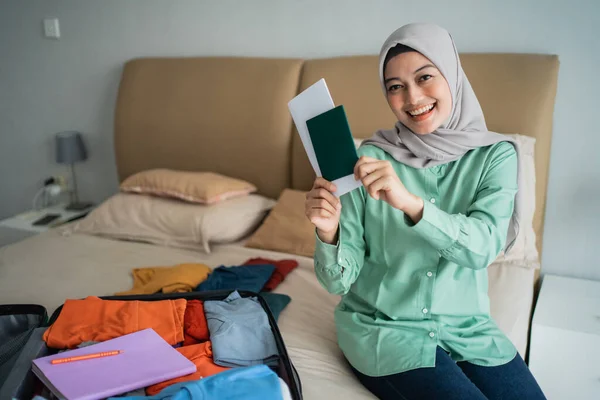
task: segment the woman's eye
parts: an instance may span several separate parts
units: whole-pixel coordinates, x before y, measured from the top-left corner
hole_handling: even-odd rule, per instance
[[[399,90],[401,87],[401,85],[397,84],[395,85],[391,85],[388,89],[389,92],[391,92]]]
[[[426,75],[421,76],[420,80],[422,81],[426,81],[431,79],[432,78],[434,77],[431,75],[426,74]]]

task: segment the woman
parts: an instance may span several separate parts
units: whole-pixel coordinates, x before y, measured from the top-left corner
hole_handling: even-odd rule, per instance
[[[502,333],[490,316],[487,267],[503,249],[509,250],[518,230],[518,150],[509,138],[487,130],[481,108],[461,66],[453,40],[446,30],[431,24],[409,24],[395,31],[382,46],[379,68],[380,80],[389,105],[398,120],[394,130],[378,132],[359,148],[360,158],[354,169],[355,178],[362,181],[362,187],[337,199],[333,194],[336,186],[318,177],[306,199],[306,215],[316,227],[315,271],[319,281],[330,293],[344,295],[335,312],[338,342],[354,373],[365,387],[381,399],[543,399],[544,395],[511,341]]]

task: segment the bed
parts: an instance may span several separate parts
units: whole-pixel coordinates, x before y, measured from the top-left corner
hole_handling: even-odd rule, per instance
[[[372,55],[312,60],[208,57],[204,58],[152,58],[132,60],[125,65],[116,106],[114,141],[116,161],[120,182],[138,172],[154,168],[167,168],[192,171],[212,171],[252,182],[264,196],[277,200],[283,189],[308,190],[314,177],[287,109],[287,102],[300,91],[324,76],[336,104],[345,104],[353,134],[358,138],[369,137],[376,129],[392,126],[394,119],[381,93],[376,72],[378,58]],[[238,264],[251,257],[291,258],[300,264],[274,292],[289,294],[293,300],[280,316],[279,325],[291,358],[300,375],[305,399],[342,398],[354,399],[373,398],[353,377],[337,345],[332,312],[340,298],[329,294],[316,282],[311,257],[245,247],[245,240],[221,244],[211,244],[210,252],[107,238],[71,232],[70,226],[64,226],[0,249],[0,304],[21,303],[43,304],[50,313],[68,298],[109,295],[132,288],[131,268],[143,266],[170,265],[187,262],[200,262],[213,267]],[[535,138],[535,175],[532,179],[535,190],[535,208],[531,223],[537,254],[541,252],[552,121],[558,66],[557,56],[521,54],[463,54],[460,59],[482,105],[489,128],[502,133],[518,133]],[[512,263],[498,262],[489,267],[489,290],[494,318],[525,357],[538,266]]]

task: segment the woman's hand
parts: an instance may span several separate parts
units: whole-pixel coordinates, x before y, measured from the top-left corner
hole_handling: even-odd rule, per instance
[[[403,184],[393,168],[392,164],[388,161],[384,161],[370,157],[362,156],[356,164],[354,170],[354,174],[356,179],[361,181],[369,195],[374,199],[384,201],[394,208],[404,212],[416,223],[421,219],[423,208],[423,200],[408,191]]]
[[[310,192],[307,193],[305,204],[305,214],[312,224],[316,227],[319,238],[326,243],[333,244],[337,242],[337,236],[341,211],[341,201],[333,195],[337,188],[334,184],[321,177],[317,177]]]

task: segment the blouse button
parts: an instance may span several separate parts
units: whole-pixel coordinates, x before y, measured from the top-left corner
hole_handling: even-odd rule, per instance
[[[430,201],[432,204],[435,204],[436,201],[435,198],[431,198]]]

